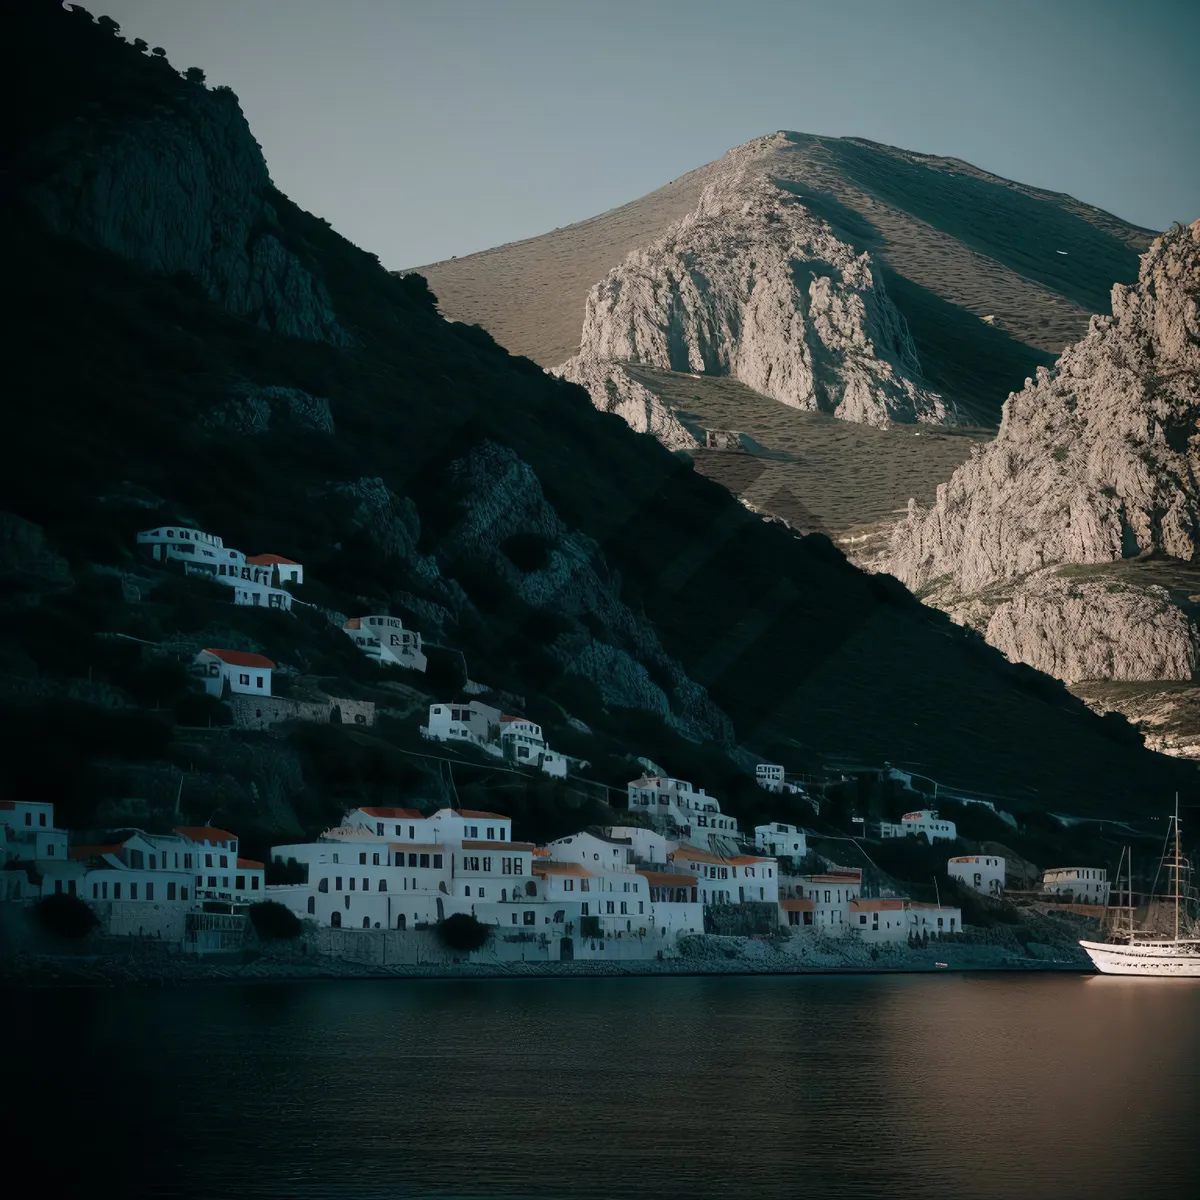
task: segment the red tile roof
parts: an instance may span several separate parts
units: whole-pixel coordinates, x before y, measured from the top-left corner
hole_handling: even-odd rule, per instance
[[[273,661],[261,655],[220,648],[205,648],[203,652],[211,654],[230,665],[270,669],[274,669],[275,665]]]
[[[259,861],[239,857],[237,860],[237,867],[243,869],[265,869],[264,864]]]
[[[465,840],[461,843],[464,849],[476,850],[480,849],[491,850],[530,852],[536,851],[537,847],[533,844],[529,843],[501,841],[475,840]]]
[[[255,565],[270,565],[274,564],[291,565],[301,565],[294,561],[277,555],[270,553],[246,557],[247,563]]]
[[[363,807],[358,810],[367,815],[378,818],[397,820],[408,820],[423,819],[423,814],[417,810],[405,808],[383,807]]]
[[[361,618],[349,618],[344,628],[357,630],[361,628]]]
[[[479,810],[457,809],[452,811],[456,815],[461,817],[477,819],[486,819],[509,820],[511,819],[501,814]]]
[[[903,910],[907,901],[900,899],[859,899],[850,901],[849,907],[851,912],[894,911]]]
[[[105,855],[106,854],[118,854],[123,847],[120,843],[105,845],[82,845],[70,847],[69,856],[73,859],[81,860]]]
[[[579,863],[564,863],[548,861],[540,861],[533,864],[531,869],[534,874],[584,878],[593,878],[596,877]]]
[[[786,898],[779,901],[781,908],[786,911],[810,912],[814,911],[814,901],[806,898],[802,899],[796,899]]]
[[[237,840],[235,834],[218,828],[203,826],[201,827],[175,827],[174,832],[193,842],[200,843],[207,842],[211,843],[232,842]]]

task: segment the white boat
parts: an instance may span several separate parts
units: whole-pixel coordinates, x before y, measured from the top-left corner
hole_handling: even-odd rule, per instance
[[[1182,855],[1177,796],[1176,811],[1170,822],[1158,874],[1147,905],[1146,922],[1151,928],[1136,929],[1136,907],[1133,901],[1131,861],[1123,854],[1116,881],[1118,900],[1122,866],[1127,870],[1126,904],[1110,905],[1107,922],[1110,940],[1105,942],[1079,941],[1100,973],[1127,976],[1200,978],[1200,937],[1194,910],[1194,894],[1190,884],[1190,862]],[[1168,891],[1161,896],[1156,892],[1157,882],[1165,867],[1168,874]],[[1159,928],[1165,915],[1167,930]]]

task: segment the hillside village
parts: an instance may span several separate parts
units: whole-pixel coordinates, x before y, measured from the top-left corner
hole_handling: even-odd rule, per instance
[[[197,955],[228,954],[245,946],[255,910],[273,902],[310,929],[430,934],[455,919],[480,927],[486,954],[504,961],[663,961],[678,958],[686,939],[709,935],[767,939],[848,938],[867,945],[921,946],[933,939],[971,937],[960,894],[1002,904],[1006,896],[1036,901],[1039,910],[1099,920],[1109,897],[1105,867],[1051,867],[1033,887],[1018,885],[998,853],[955,854],[944,859],[944,874],[962,890],[931,901],[906,895],[873,861],[867,847],[894,842],[963,848],[955,823],[927,806],[861,827],[860,837],[840,839],[859,862],[846,865],[814,850],[810,840],[828,849],[827,835],[781,819],[744,829],[714,795],[644,759],[617,802],[624,821],[586,827],[542,843],[518,840],[512,817],[455,803],[438,807],[356,805],[311,841],[273,844],[265,861],[244,856],[237,833],[211,824],[178,823],[167,832],[125,827],[88,835],[56,826],[53,803],[20,797],[0,802],[0,899],[25,910],[66,895],[89,905],[105,938],[147,941]],[[374,727],[375,705],[349,697],[297,698],[275,694],[281,668],[265,655],[223,647],[202,647],[186,663],[194,687],[228,709],[233,728],[277,732],[298,722]],[[431,747],[457,748],[503,767],[587,786],[588,761],[551,749],[538,723],[490,704],[491,690],[467,679],[460,698],[430,703],[419,737]],[[136,534],[140,554],[163,571],[206,578],[226,588],[233,605],[299,612],[305,566],[276,554],[247,555],[200,529],[166,525]],[[424,674],[429,666],[421,634],[385,612],[348,618],[329,612],[329,618],[380,671]],[[802,780],[777,763],[759,762],[753,776],[760,791],[819,820],[829,780]],[[888,766],[883,774],[913,797],[929,782]],[[1016,823],[989,801],[958,797],[1001,823]]]

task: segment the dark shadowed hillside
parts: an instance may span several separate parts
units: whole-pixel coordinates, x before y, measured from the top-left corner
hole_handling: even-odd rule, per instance
[[[29,6],[7,44],[22,66],[18,150],[5,177],[3,247],[17,309],[9,324],[10,403],[0,474],[5,619],[0,644],[8,789],[38,787],[87,819],[100,800],[127,797],[160,767],[170,781],[203,758],[215,788],[242,768],[205,750],[178,661],[217,638],[384,703],[381,686],[326,615],[391,610],[467,661],[473,678],[524,698],[573,754],[600,762],[639,752],[733,790],[749,760],[739,746],[813,768],[826,760],[908,761],[941,780],[1012,796],[1015,806],[1098,812],[1156,807],[1171,790],[1195,791],[1193,770],[1145,751],[1123,721],[1098,718],[1060,685],[1003,657],[886,578],[862,575],[822,536],[801,538],[746,511],[727,491],[530,360],[510,354],[479,327],[445,321],[422,277],[398,278],[276,190],[231,92],[209,90],[85,15],[48,2]],[[362,741],[337,731],[294,735],[271,787],[253,790],[259,827],[314,824],[349,797],[395,802],[432,785],[417,767],[392,768],[395,751],[412,747],[421,703],[462,683],[449,669]],[[135,530],[186,519],[251,552],[279,552],[306,564],[303,616],[240,610],[185,579],[150,578],[132,551]],[[568,732],[566,714],[582,719],[593,733]]]

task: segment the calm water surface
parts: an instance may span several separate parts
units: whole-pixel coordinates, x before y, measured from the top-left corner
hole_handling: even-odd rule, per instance
[[[5,1143],[38,1170],[47,1197],[77,1186],[91,1194],[135,1197],[809,1197],[1167,1197],[1200,1195],[1200,984],[1067,976],[810,977],[311,983],[146,991],[0,993],[5,1010]]]

